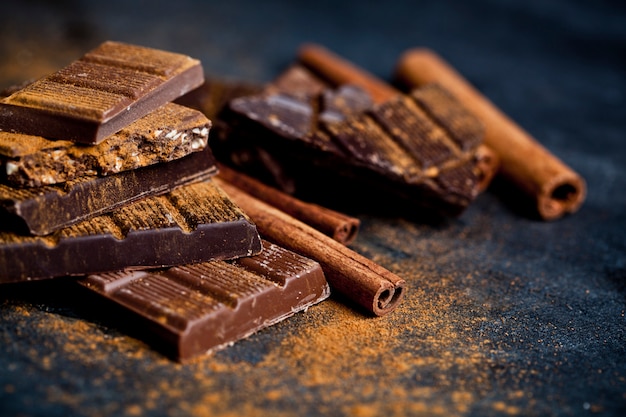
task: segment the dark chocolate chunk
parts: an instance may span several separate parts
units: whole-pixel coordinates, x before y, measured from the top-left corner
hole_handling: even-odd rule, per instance
[[[144,197],[161,194],[183,185],[209,178],[218,171],[214,159],[209,147],[203,150],[170,162],[156,164],[103,177],[97,176],[85,176],[60,184],[39,187],[21,188],[0,184],[0,211],[5,213],[5,224],[19,222],[23,222],[29,232],[35,235],[45,235],[78,222],[107,212]]]
[[[239,168],[262,179],[277,175],[293,178],[299,193],[307,193],[306,187],[317,187],[324,180],[324,192],[336,194],[333,186],[342,187],[340,194],[378,190],[384,195],[392,195],[442,215],[459,215],[473,200],[479,192],[479,180],[474,169],[476,163],[475,152],[483,137],[483,128],[480,122],[470,114],[449,94],[436,84],[415,91],[410,95],[400,95],[381,104],[374,104],[363,98],[364,92],[353,86],[347,85],[338,89],[326,89],[317,100],[308,97],[308,93],[316,88],[285,92],[274,87],[261,94],[231,100],[230,106],[234,129],[226,140],[216,144],[216,154],[229,155],[230,161]],[[301,85],[304,81],[302,73],[298,72],[298,82],[289,84],[283,78],[282,85]],[[313,181],[306,179],[314,174],[317,178]],[[259,166],[265,168],[266,173],[260,172]]]
[[[278,322],[327,298],[330,292],[320,265],[314,261],[267,242],[263,242],[263,250],[260,254],[231,261],[210,262],[156,270],[118,272],[90,276],[79,281],[82,285],[121,307],[127,313],[139,318],[141,330],[150,332],[160,350],[178,360],[184,361],[200,354],[216,351]]]
[[[199,61],[185,55],[111,41],[104,43],[64,68],[27,86],[0,101],[0,130],[84,143],[95,144],[166,103],[201,85],[204,79],[203,69]]]
[[[207,146],[211,122],[200,112],[177,104],[167,103],[112,135],[97,145],[89,146],[68,141],[52,140],[42,137],[0,131],[0,165],[3,169],[8,184],[25,187],[36,187],[68,181],[86,175],[107,175],[173,160],[203,149]]]
[[[45,237],[25,236],[14,232],[0,231],[0,283],[49,278],[66,275],[79,275],[128,269],[169,266],[248,256],[258,253],[261,249],[260,240],[256,227],[217,185],[208,180],[180,187],[164,195],[145,198],[107,213],[70,226]]]

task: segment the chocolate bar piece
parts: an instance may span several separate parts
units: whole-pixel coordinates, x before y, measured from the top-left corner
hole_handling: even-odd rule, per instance
[[[459,215],[478,194],[479,186],[475,168],[475,150],[482,140],[483,126],[449,94],[437,85],[431,85],[380,104],[374,104],[365,97],[367,93],[354,86],[346,85],[335,89],[327,89],[320,95],[311,97],[297,92],[273,91],[235,99],[229,103],[235,128],[226,141],[215,143],[214,150],[219,155],[231,154],[230,160],[240,168],[265,180],[269,175],[258,172],[260,164],[275,177],[279,175],[297,179],[302,189],[313,172],[319,174],[307,187],[317,187],[323,180],[325,193],[332,192],[334,186],[342,186],[341,194],[350,194],[351,190],[370,195],[373,189],[386,195],[392,195],[443,215]],[[302,73],[307,70],[298,69],[299,84],[303,83]],[[274,182],[279,185],[282,178]]]
[[[109,137],[97,145],[87,146],[69,141],[52,140],[37,136],[6,132],[0,132],[0,161],[8,184],[24,187],[36,187],[68,181],[87,175],[107,175],[176,159],[203,149],[207,146],[211,123],[201,112],[182,106],[171,103],[167,103]]]
[[[145,198],[110,212],[70,226],[45,237],[27,236],[7,231],[0,232],[0,283],[49,278],[66,275],[78,275],[107,272],[130,268],[159,267],[226,259],[257,254],[261,249],[260,239],[256,227],[239,208],[210,179],[178,188],[164,195]]]
[[[128,44],[108,41],[103,43],[66,67],[25,87],[0,101],[0,130],[84,143],[95,144],[164,104],[177,98],[202,84],[204,78],[203,69],[199,61],[180,54]]]
[[[201,354],[215,351],[276,323],[327,298],[330,292],[320,265],[314,261],[267,242],[263,242],[263,250],[260,254],[231,261],[210,262],[149,271],[132,271],[92,275],[78,282],[121,307],[126,313],[140,317],[141,323],[138,327],[159,337],[155,346],[181,362]]]
[[[85,176],[61,184],[29,188],[18,188],[0,183],[0,210],[5,218],[4,224],[24,223],[28,231],[35,235],[45,235],[70,225],[107,212],[147,196],[162,194],[183,185],[209,178],[218,171],[210,147],[203,150],[170,162],[157,164],[104,177],[94,176]]]

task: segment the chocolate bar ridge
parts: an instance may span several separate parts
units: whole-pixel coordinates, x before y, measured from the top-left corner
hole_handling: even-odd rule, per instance
[[[321,268],[318,263],[263,240],[263,249],[260,254],[231,261],[210,262],[149,271],[132,271],[93,275],[79,281],[80,284],[122,307],[126,312],[139,316],[152,332],[167,343],[157,343],[161,348],[165,347],[168,354],[181,361],[187,360],[197,355],[218,350],[328,298],[330,291]]]
[[[0,232],[0,283],[49,278],[66,275],[80,275],[113,271],[127,268],[141,269],[227,259],[255,254],[262,250],[257,228],[220,188],[208,180],[180,187],[164,195],[145,198],[110,212],[70,226],[45,237],[26,236],[6,231]]]
[[[171,103],[167,103],[108,137],[107,140],[91,147],[69,141],[51,140],[41,137],[0,131],[0,159],[3,163],[6,176],[6,182],[12,185],[26,187],[36,187],[68,181],[81,176],[90,175],[108,175],[157,163],[170,161],[201,150],[207,146],[211,122],[201,112],[182,106]]]
[[[66,67],[25,87],[0,101],[0,130],[84,143],[95,144],[158,107],[177,98],[202,84],[204,78],[203,69],[199,61],[181,54],[117,42],[107,41]]]
[[[21,220],[31,234],[41,236],[82,221],[102,214],[145,197],[162,194],[185,184],[206,179],[216,174],[217,167],[209,147],[203,150],[170,162],[162,163],[103,177],[95,176],[81,177],[65,183],[33,188],[16,188],[0,183],[0,212],[6,212],[8,221]]]

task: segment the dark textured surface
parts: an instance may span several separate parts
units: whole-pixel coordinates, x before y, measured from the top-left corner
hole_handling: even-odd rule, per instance
[[[410,289],[402,305],[389,316],[372,320],[332,299],[214,355],[187,365],[176,365],[130,336],[129,326],[99,312],[101,306],[63,280],[0,288],[0,415],[270,415],[274,416],[481,415],[626,415],[626,152],[626,8],[621,1],[507,1],[380,2],[316,1],[141,2],[13,1],[0,5],[0,67],[3,87],[56,70],[105,39],[122,40],[179,52],[201,59],[207,73],[259,82],[272,80],[294,57],[296,48],[306,40],[320,43],[387,80],[400,53],[412,46],[428,46],[442,55],[493,101],[587,180],[590,194],[577,214],[547,224],[527,216],[506,185],[496,184],[458,219],[433,225],[407,218],[360,213],[363,229],[352,247],[406,279]]]

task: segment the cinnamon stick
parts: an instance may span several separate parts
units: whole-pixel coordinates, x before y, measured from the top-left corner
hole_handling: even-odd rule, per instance
[[[311,226],[344,245],[348,245],[353,242],[357,235],[360,224],[359,219],[316,204],[305,202],[277,189],[267,185],[256,179],[234,170],[219,163],[219,175],[222,179],[253,196],[299,220]]]
[[[295,252],[313,259],[319,262],[332,289],[376,316],[383,316],[395,309],[404,296],[406,284],[404,280],[381,266],[357,253],[321,232],[256,198],[218,177],[214,180],[229,196],[252,220],[263,237]]]
[[[585,199],[586,185],[583,178],[546,149],[529,134],[501,111],[459,74],[456,70],[433,51],[422,48],[410,49],[402,55],[397,64],[395,77],[409,88],[414,88],[432,82],[437,82],[447,89],[485,124],[485,142],[501,159],[500,173],[513,182],[536,201],[537,210],[542,219],[547,220],[557,219],[565,214],[577,211]]]
[[[298,60],[310,70],[323,79],[335,85],[351,84],[359,87],[368,92],[376,104],[380,104],[390,100],[401,93],[399,90],[349,61],[335,54],[322,46],[314,44],[305,44],[298,50]],[[486,189],[498,170],[500,162],[498,155],[486,145],[482,144],[478,147],[476,155],[477,161],[476,168],[479,181],[478,189],[481,193]]]

